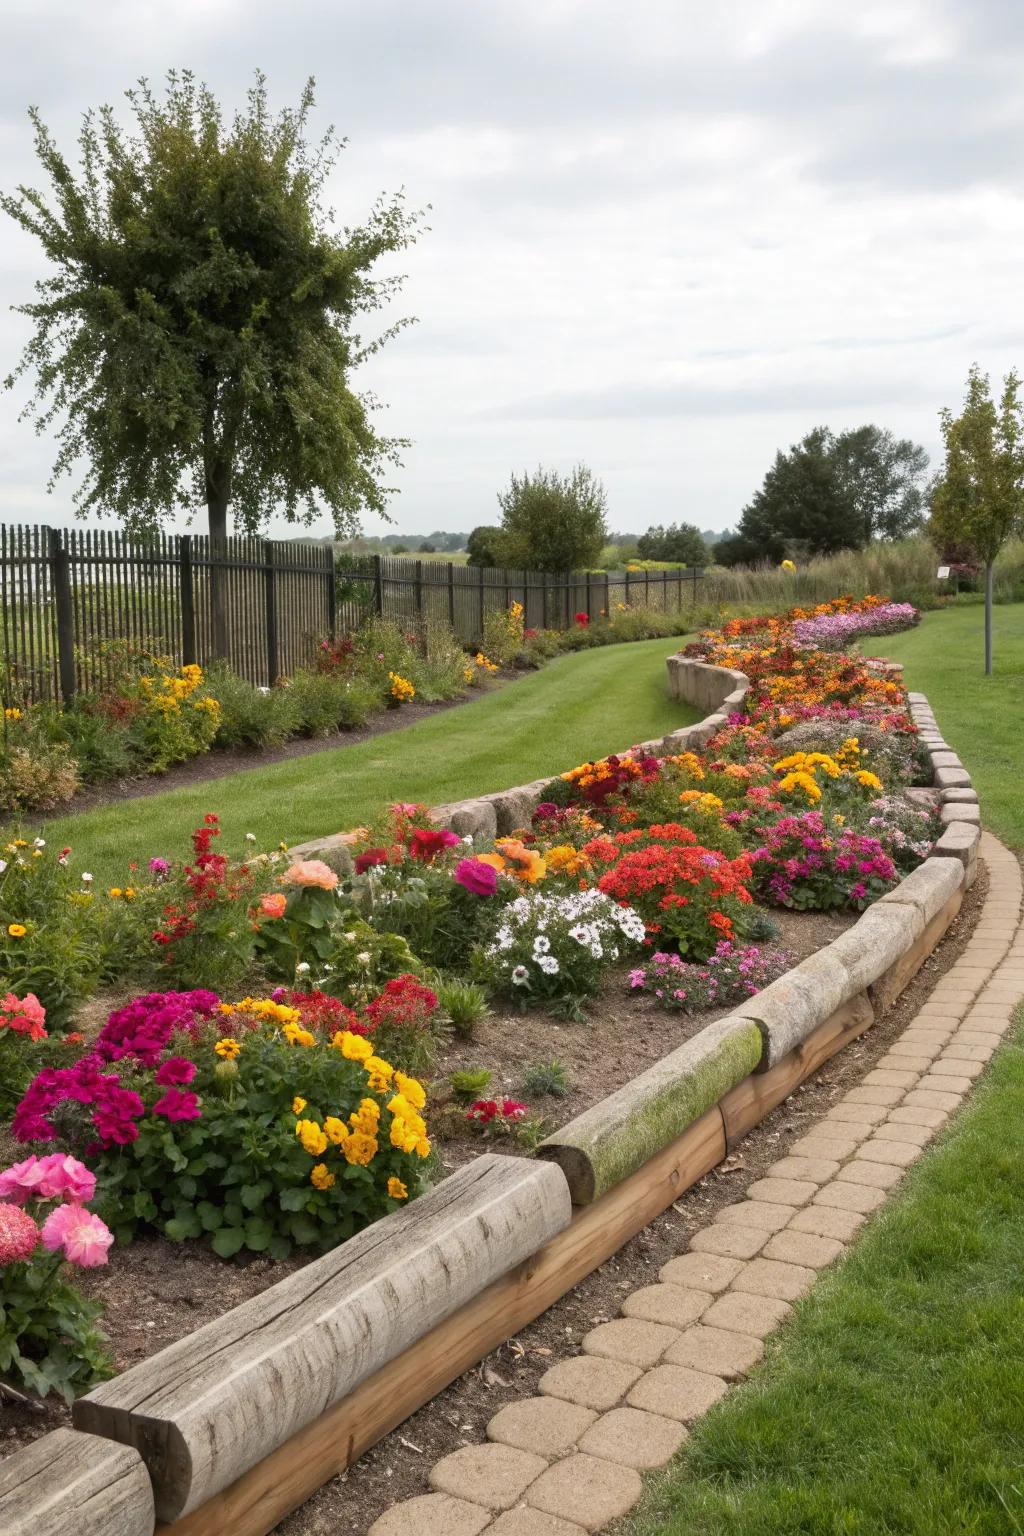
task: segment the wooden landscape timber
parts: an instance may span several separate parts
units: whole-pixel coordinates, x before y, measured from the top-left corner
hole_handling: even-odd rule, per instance
[[[21,1536],[44,1520],[55,1536],[150,1536],[156,1511],[163,1536],[264,1536],[286,1515],[452,1381],[543,1312],[709,1172],[748,1131],[889,1007],[945,933],[976,873],[980,830],[976,796],[969,782],[935,786],[946,826],[930,857],[833,943],[549,1139],[544,1161],[484,1155],[394,1218],[390,1216],[252,1300],[78,1401],[73,1416],[79,1429],[55,1431],[0,1463],[0,1532]],[[742,704],[746,678],[679,656],[668,661],[674,696],[728,712]],[[434,816],[465,834],[528,814],[544,787],[541,781],[437,810]],[[936,776],[962,771],[933,757],[948,752],[924,696],[910,694],[910,708]],[[704,742],[727,718],[719,713],[645,747],[670,754]]]

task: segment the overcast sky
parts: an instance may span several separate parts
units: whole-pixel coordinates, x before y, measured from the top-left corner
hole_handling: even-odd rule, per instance
[[[429,233],[401,259],[409,280],[395,312],[420,318],[365,368],[361,381],[387,403],[383,429],[413,439],[391,508],[397,530],[464,529],[496,519],[495,493],[513,469],[585,462],[605,481],[614,528],[685,519],[706,528],[732,525],[776,452],[821,422],[839,428],[873,420],[938,452],[937,410],[958,401],[972,360],[996,375],[1024,359],[1024,133],[1024,6],[1013,0],[726,0],[308,0],[3,0],[0,64],[0,179],[38,184],[25,108],[34,103],[69,150],[82,112],[175,65],[192,68],[229,107],[241,102],[256,67],[267,71],[274,105],[294,102],[308,73],[318,80],[317,126],[333,123],[349,140],[330,191],[341,222],[360,222],[376,192],[404,189],[411,205],[432,204]],[[45,493],[53,445],[18,420],[19,398],[0,393],[0,518],[69,521],[69,486]],[[0,229],[0,377],[16,363],[27,325],[6,308],[27,298],[44,267],[31,241],[12,225]]]

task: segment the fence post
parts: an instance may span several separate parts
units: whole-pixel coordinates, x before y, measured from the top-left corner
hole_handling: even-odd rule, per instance
[[[184,535],[178,539],[178,562],[182,641],[182,655],[183,665],[191,665],[197,662],[193,551],[191,535]]]
[[[692,570],[692,597],[693,605],[696,606],[697,600],[698,576],[698,568],[694,567]]]
[[[479,640],[482,647],[484,634],[485,602],[484,571],[484,567],[480,565],[479,569],[478,595],[479,613]]]
[[[606,621],[610,621],[611,616],[610,611],[610,573],[606,570],[604,574],[605,594],[605,605],[604,610]]]
[[[448,613],[450,628],[455,631],[455,592],[454,563],[449,560],[448,565],[447,585],[448,593]]]
[[[625,578],[624,582],[625,590],[624,595],[627,608],[630,606],[630,572],[627,566],[625,573]]]
[[[422,627],[423,613],[423,593],[422,570],[422,561],[418,558],[415,564],[415,597],[418,621],[419,620]]]
[[[326,591],[327,601],[327,615],[329,635],[332,641],[336,638],[337,626],[337,585],[333,544],[326,546],[325,576],[327,585]]]
[[[589,622],[592,618],[591,574],[589,568],[586,573],[586,609]]]
[[[649,570],[645,567],[644,575],[645,577],[645,607],[649,607],[650,598],[649,589]]]
[[[73,702],[76,690],[74,643],[74,617],[68,552],[60,529],[47,528],[49,563],[55,606],[59,680],[62,699],[66,707]]]
[[[542,629],[548,629],[548,587],[547,574],[546,572],[542,573]]]
[[[279,667],[276,576],[274,565],[274,546],[270,541],[264,540],[262,546],[264,565],[265,619],[265,630],[267,661],[268,686],[273,687],[277,681]]]
[[[376,615],[383,616],[384,611],[383,590],[382,557],[376,553],[373,557],[374,564],[373,591],[374,611]]]

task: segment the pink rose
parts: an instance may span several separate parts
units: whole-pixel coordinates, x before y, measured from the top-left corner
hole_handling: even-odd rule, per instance
[[[306,860],[292,865],[283,877],[285,882],[302,887],[316,887],[328,890],[336,888],[338,881],[338,876],[327,864],[320,860]]]

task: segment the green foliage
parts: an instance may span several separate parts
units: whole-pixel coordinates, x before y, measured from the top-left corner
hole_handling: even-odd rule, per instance
[[[457,1036],[468,1039],[472,1038],[476,1028],[491,1015],[486,989],[476,983],[459,980],[441,979],[434,984],[440,1011],[448,1021]]]
[[[638,555],[644,560],[663,561],[685,566],[703,566],[710,563],[711,557],[708,547],[700,531],[695,525],[683,523],[666,526],[652,526],[637,540],[636,549]]]
[[[257,688],[222,664],[216,662],[207,673],[209,687],[221,705],[215,745],[230,749],[245,748],[265,749],[282,745],[295,730],[295,715],[286,689],[276,688],[265,691]]]
[[[104,961],[95,898],[52,848],[30,843],[14,827],[8,840],[0,845],[0,973],[4,987],[23,997],[33,991],[46,1011],[46,1024],[50,1033],[67,1030],[80,1004],[96,989]]]
[[[963,409],[957,418],[946,408],[940,414],[946,454],[943,471],[933,493],[932,529],[940,538],[961,540],[968,544],[985,564],[992,564],[1006,540],[1014,534],[1024,535],[1024,404],[1020,397],[1020,380],[1014,371],[1006,376],[998,406],[992,398],[989,380],[974,364],[969,373]]]
[[[475,1100],[484,1096],[491,1082],[493,1074],[489,1069],[473,1069],[453,1072],[450,1077],[452,1090],[456,1097],[469,1101]]]
[[[41,1398],[57,1392],[68,1404],[90,1387],[115,1374],[107,1338],[96,1323],[103,1310],[102,1303],[86,1299],[65,1277],[66,1268],[59,1253],[3,1266],[0,1300],[0,1379],[6,1379]]]
[[[564,1097],[572,1090],[568,1070],[565,1065],[557,1060],[549,1062],[536,1062],[528,1064],[522,1074],[522,1091],[529,1097],[539,1097],[543,1096]]]
[[[497,526],[491,525],[482,525],[473,529],[466,542],[467,563],[472,566],[491,568],[501,568],[507,564],[503,529]]]
[[[760,489],[742,513],[738,532],[717,542],[714,558],[723,565],[756,564],[767,559],[776,564],[787,556],[799,559],[862,547],[874,539],[890,540],[906,535],[922,522],[924,499],[921,482],[928,462],[923,449],[908,440],[896,440],[891,433],[870,425],[836,435],[823,426],[815,429],[785,454],[780,450]]]
[[[508,487],[498,495],[502,516],[504,563],[513,567],[543,572],[564,572],[593,565],[607,538],[605,519],[607,499],[603,486],[586,466],[578,465],[568,476],[540,468],[533,474],[512,475]]]
[[[315,98],[309,81],[296,107],[272,118],[262,75],[249,92],[249,107],[226,125],[212,93],[189,73],[170,73],[163,101],[145,83],[127,95],[138,130],[126,135],[110,106],[85,116],[79,139],[82,167],[77,177],[34,109],[36,155],[52,186],[51,200],[31,189],[0,197],[0,206],[40,244],[53,269],[21,312],[36,325],[16,375],[35,373],[39,392],[29,414],[61,442],[54,475],[66,474],[79,459],[88,463],[76,501],[81,512],[114,513],[129,528],[150,528],[179,510],[207,503],[211,533],[225,534],[228,503],[245,530],[254,531],[271,512],[308,521],[326,504],[340,530],[352,527],[360,505],[380,512],[386,496],[380,477],[401,443],[376,434],[366,400],[350,388],[351,371],[399,327],[368,344],[358,335],[359,317],[380,308],[397,282],[370,276],[378,261],[410,245],[419,224],[398,199],[377,201],[364,225],[336,233],[321,199],[340,147],[330,132],[313,148],[305,142]]]

